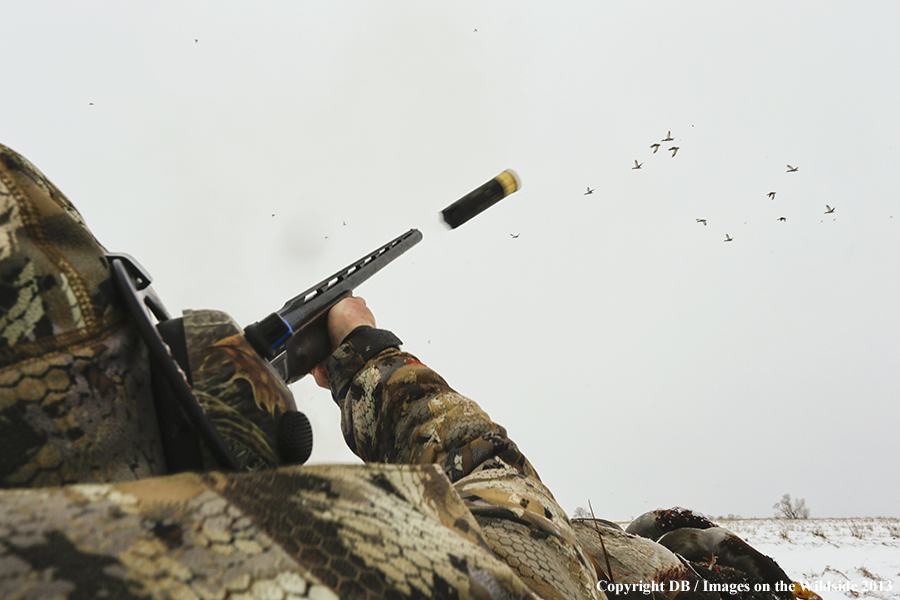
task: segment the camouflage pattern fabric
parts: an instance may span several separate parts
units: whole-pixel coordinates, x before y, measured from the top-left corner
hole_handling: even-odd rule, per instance
[[[67,483],[133,480],[163,473],[163,461],[150,391],[146,350],[136,331],[128,324],[126,311],[117,303],[103,249],[86,227],[78,212],[59,190],[23,157],[0,145],[0,445],[0,487],[59,486]]]
[[[475,522],[438,468],[385,465],[357,466],[299,466],[246,474],[183,474],[123,484],[77,485],[34,491],[0,492],[0,597],[22,599],[57,598],[217,598],[221,599],[282,598],[535,598],[513,572],[488,550]]]
[[[348,446],[364,461],[439,465],[477,521],[490,548],[510,566],[526,584],[542,598],[586,598],[603,597],[595,590],[596,576],[590,559],[577,543],[567,517],[548,490],[544,487],[532,466],[508,437],[504,428],[493,422],[477,404],[454,391],[440,376],[411,355],[395,349],[386,350],[358,370],[358,362],[348,355],[345,343],[334,352],[327,365],[332,392],[342,411],[342,429]]]
[[[293,396],[268,363],[258,355],[243,335],[241,328],[225,312],[209,310],[184,310],[183,318],[187,350],[195,395],[234,456],[242,470],[259,470],[279,466],[279,460],[275,448],[278,417],[286,411],[296,410]],[[215,469],[215,463],[210,458],[209,467]]]
[[[437,414],[420,422],[423,431],[430,430],[432,448],[449,434],[479,447],[485,431],[495,431],[491,446],[502,450],[491,455],[476,449],[472,468],[459,471],[455,486],[441,465],[434,463],[286,467],[247,474],[184,474],[127,483],[0,492],[0,596],[36,598],[53,594],[66,597],[258,598],[267,597],[376,598],[602,598],[595,588],[589,559],[576,547],[566,518],[538,480],[496,457],[501,454],[519,455],[511,442],[498,443],[501,433],[474,404],[441,385],[439,397],[419,395],[411,372],[400,372],[401,377],[377,388],[388,396],[409,399],[405,408],[391,402],[383,409],[426,415],[420,403],[440,404],[469,416],[458,421]],[[408,355],[387,349],[354,377],[350,387],[358,389],[376,373],[387,374],[398,364],[414,368],[422,378],[438,383],[439,377]],[[375,405],[381,397],[368,393],[368,401],[347,394],[344,406]],[[332,372],[341,368],[336,359],[331,362]],[[392,430],[389,438],[404,439]]]
[[[151,386],[147,350],[115,290],[104,250],[88,229],[77,210],[63,194],[28,161],[10,149],[0,145],[0,442],[0,487],[38,487],[80,482],[105,482],[133,480],[166,473]],[[271,468],[279,463],[274,449],[277,418],[285,410],[294,410],[293,397],[271,368],[250,347],[239,328],[226,314],[216,311],[186,311],[184,320],[196,395],[244,470]],[[206,465],[216,467],[207,453]]]

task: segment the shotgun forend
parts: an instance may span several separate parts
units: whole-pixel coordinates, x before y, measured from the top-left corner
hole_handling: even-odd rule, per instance
[[[327,331],[327,314],[330,308],[343,298],[350,295],[355,288],[422,239],[421,231],[411,229],[383,246],[354,262],[285,303],[283,307],[262,320],[245,327],[244,332],[245,336],[258,353],[269,361],[286,383],[291,383],[305,376],[314,366],[327,358],[331,351],[331,346]]]

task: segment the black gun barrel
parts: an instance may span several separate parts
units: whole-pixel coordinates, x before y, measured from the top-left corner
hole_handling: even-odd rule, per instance
[[[284,352],[287,340],[307,322],[324,312],[341,298],[350,294],[352,290],[402,254],[422,239],[422,233],[416,229],[411,229],[390,242],[361,258],[293,298],[287,301],[281,309],[258,322],[248,325],[244,330],[245,336],[261,356],[271,361]]]

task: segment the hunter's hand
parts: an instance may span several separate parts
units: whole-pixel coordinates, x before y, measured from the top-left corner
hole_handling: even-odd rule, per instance
[[[328,330],[333,349],[337,348],[347,335],[357,327],[365,325],[375,327],[375,318],[372,312],[368,308],[364,299],[360,297],[348,297],[338,302],[330,311],[328,315]],[[316,382],[320,387],[329,388],[324,362],[311,369]]]

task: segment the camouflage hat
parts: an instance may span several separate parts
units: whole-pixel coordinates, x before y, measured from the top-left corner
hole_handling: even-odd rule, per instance
[[[102,336],[123,323],[126,314],[116,306],[103,249],[87,228],[81,216],[68,199],[27,160],[5,146],[0,147],[0,278],[0,368],[27,358],[38,357]]]
[[[0,144],[0,487],[35,487],[80,482],[101,482],[137,479],[163,472],[162,455],[148,380],[146,350],[115,295],[103,249],[67,198],[26,159]]]

